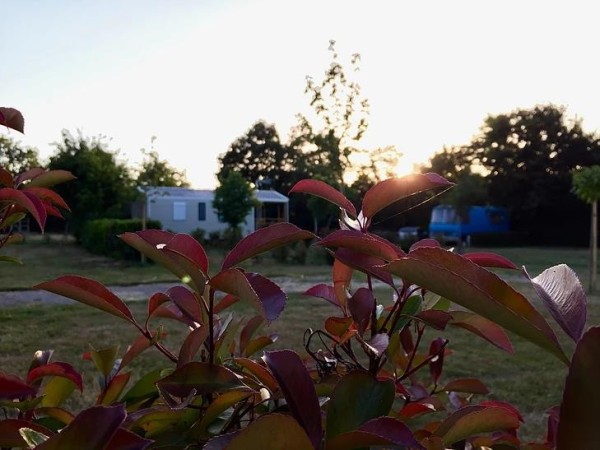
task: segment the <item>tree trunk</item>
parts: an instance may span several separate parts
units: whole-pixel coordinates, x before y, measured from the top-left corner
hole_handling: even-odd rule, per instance
[[[598,237],[597,228],[598,230],[597,213],[597,201],[592,201],[591,225],[590,248],[590,256],[589,291],[590,293],[594,291],[596,286],[597,270],[597,257]]]

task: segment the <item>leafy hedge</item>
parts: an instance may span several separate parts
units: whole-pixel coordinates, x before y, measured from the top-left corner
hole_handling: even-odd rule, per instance
[[[117,259],[126,260],[135,260],[140,258],[139,252],[126,244],[117,236],[125,232],[134,232],[142,229],[142,224],[140,219],[98,219],[87,222],[83,229],[81,240],[82,245],[85,249],[94,254],[106,256]],[[149,219],[146,223],[146,228],[151,229],[162,229],[162,224],[158,221]]]

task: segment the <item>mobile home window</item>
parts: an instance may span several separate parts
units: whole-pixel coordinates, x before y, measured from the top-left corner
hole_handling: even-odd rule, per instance
[[[198,220],[201,221],[205,221],[206,219],[206,203],[198,203]]]
[[[182,221],[186,219],[186,202],[176,201],[173,204],[173,220],[178,221]]]

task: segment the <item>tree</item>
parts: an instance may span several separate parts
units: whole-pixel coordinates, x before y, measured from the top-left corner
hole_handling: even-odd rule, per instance
[[[50,157],[49,169],[64,169],[69,171],[76,177],[75,181],[56,187],[57,191],[71,207],[71,212],[66,218],[76,238],[80,238],[81,228],[86,221],[101,218],[122,218],[130,215],[130,203],[135,198],[136,193],[130,173],[125,164],[117,160],[117,153],[110,151],[107,144],[102,136],[91,138],[83,136],[80,132],[74,137],[68,130],[62,130],[62,141],[53,144],[55,148],[55,154]]]
[[[156,138],[153,136],[151,139],[152,146],[150,151],[143,149],[141,150],[145,157],[140,168],[135,171],[135,176],[136,184],[141,187],[148,186],[189,187],[189,183],[186,178],[185,171],[180,171],[170,166],[167,161],[160,159],[158,152],[154,149],[153,144]]]
[[[256,183],[261,181],[269,184],[271,188],[282,193],[287,193],[293,184],[297,181],[300,174],[298,170],[300,155],[295,148],[282,144],[275,126],[263,120],[258,120],[246,132],[232,143],[227,151],[219,157],[219,170],[216,177],[221,181],[225,180],[231,172],[238,172],[247,182]]]
[[[563,107],[548,104],[536,106],[530,109],[519,109],[506,114],[487,117],[479,133],[469,145],[450,151],[444,152],[432,164],[434,171],[446,177],[449,173],[435,165],[443,162],[449,170],[456,170],[456,181],[459,174],[467,171],[469,166],[479,167],[489,183],[489,203],[508,207],[511,214],[511,224],[516,231],[530,232],[531,239],[537,239],[537,243],[563,243],[576,244],[585,231],[581,226],[587,213],[580,203],[574,202],[571,193],[571,171],[576,168],[600,163],[600,142],[595,134],[584,132],[580,120],[567,118]]]
[[[597,257],[598,237],[597,232],[598,228],[597,217],[597,203],[600,198],[600,165],[593,165],[595,166],[585,167],[572,173],[573,191],[582,201],[591,204],[591,220],[590,243],[589,291],[590,293],[594,291],[596,285],[597,273]]]
[[[21,173],[28,169],[35,167],[40,167],[40,163],[38,157],[38,150],[31,147],[25,146],[18,142],[7,136],[0,135],[0,166],[12,173]]]
[[[216,211],[220,220],[229,224],[231,230],[238,236],[240,235],[240,226],[245,220],[247,215],[257,203],[253,189],[250,183],[238,172],[230,172],[221,182],[215,190],[213,203],[213,207]]]
[[[312,122],[304,115],[298,114],[299,125],[296,129],[301,131],[302,140],[314,148],[305,154],[310,164],[320,167],[326,167],[331,176],[332,180],[343,192],[345,185],[344,175],[351,164],[350,158],[357,144],[367,129],[368,125],[369,104],[368,99],[362,97],[360,85],[355,81],[349,79],[335,49],[335,40],[330,40],[329,50],[332,55],[332,61],[322,80],[316,82],[312,76],[307,76],[305,92],[310,97],[310,106],[314,109],[315,116]],[[357,72],[360,67],[360,54],[354,53],[349,61],[353,72]]]

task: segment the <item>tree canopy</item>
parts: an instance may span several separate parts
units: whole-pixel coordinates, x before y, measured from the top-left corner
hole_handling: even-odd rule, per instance
[[[135,181],[138,186],[157,186],[180,187],[189,187],[190,185],[186,178],[185,171],[178,170],[170,165],[167,161],[161,160],[157,151],[152,147],[149,151],[142,149],[144,155],[144,159],[138,169],[134,170]],[[155,136],[151,140],[152,144],[155,142]]]
[[[227,223],[233,229],[239,229],[240,225],[244,222],[248,214],[256,204],[256,200],[254,190],[248,181],[238,172],[232,171],[222,180],[220,184],[215,190],[214,194],[213,207],[216,211],[220,220]]]
[[[28,169],[35,167],[40,167],[40,163],[38,157],[38,150],[34,148],[24,145],[8,136],[0,135],[0,166],[12,173],[21,173]]]
[[[533,240],[550,243],[572,242],[583,232],[582,223],[586,223],[586,211],[579,202],[575,202],[571,193],[571,171],[579,167],[586,167],[600,162],[600,142],[597,135],[583,131],[581,120],[568,118],[564,107],[551,104],[525,109],[518,109],[509,113],[488,116],[470,144],[444,150],[433,157],[424,171],[434,171],[454,181],[459,181],[460,177],[476,171],[485,177],[487,184],[487,196],[490,203],[509,208],[514,229],[530,233]]]
[[[71,213],[65,216],[76,238],[78,237],[81,227],[86,221],[101,218],[121,218],[128,217],[130,213],[130,203],[136,195],[134,184],[129,171],[125,163],[118,160],[116,152],[110,151],[104,137],[86,137],[79,132],[75,137],[67,130],[62,130],[62,141],[54,143],[55,151],[49,160],[49,169],[62,169],[70,171],[77,179],[56,187],[56,191],[62,196],[71,208]]]

